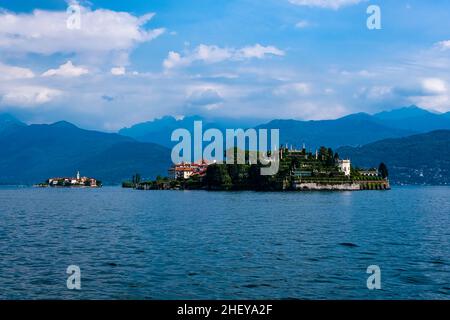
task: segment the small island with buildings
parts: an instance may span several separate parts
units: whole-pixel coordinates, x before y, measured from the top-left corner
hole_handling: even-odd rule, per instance
[[[76,177],[60,177],[50,178],[45,182],[35,186],[42,187],[76,187],[80,188],[83,187],[94,188],[98,188],[102,186],[102,182],[94,178],[86,177],[81,177],[79,172],[77,172]]]
[[[133,179],[122,184],[123,188],[132,188],[140,190],[229,190],[233,191],[242,190],[265,191],[342,191],[375,190],[389,190],[388,169],[383,162],[378,168],[364,169],[352,166],[350,159],[340,159],[339,155],[330,148],[322,147],[314,152],[307,151],[304,145],[301,149],[290,148],[282,146],[279,151],[279,159],[280,163],[278,172],[274,175],[266,176],[260,174],[261,164],[254,164],[247,162],[243,164],[221,164],[204,160],[198,163],[181,163],[173,165],[169,170],[169,178],[158,177],[153,181],[143,181],[140,175],[136,174]],[[248,159],[248,151],[245,151],[246,159]]]

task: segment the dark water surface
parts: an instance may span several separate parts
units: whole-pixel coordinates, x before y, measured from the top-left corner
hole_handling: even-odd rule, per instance
[[[232,193],[192,191],[136,191],[110,187],[99,189],[45,189],[2,187],[0,191],[0,299],[251,299],[274,298],[331,299],[450,299],[450,187],[399,187],[387,192],[297,193]],[[70,265],[81,266],[81,291],[68,291],[66,268]],[[377,264],[381,269],[382,290],[368,291],[366,268]]]

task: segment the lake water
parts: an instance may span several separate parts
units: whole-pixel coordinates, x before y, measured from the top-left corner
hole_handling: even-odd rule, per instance
[[[282,193],[178,191],[137,191],[111,187],[99,189],[46,189],[2,187],[0,191],[0,299],[266,299],[450,299],[450,187],[394,187],[392,191],[364,192]],[[70,264],[81,267],[81,291],[68,290],[66,269]],[[381,269],[381,290],[368,291],[366,268],[377,264]]]

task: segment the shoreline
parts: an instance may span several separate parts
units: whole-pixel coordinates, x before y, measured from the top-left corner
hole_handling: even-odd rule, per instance
[[[33,185],[30,187],[37,188],[48,188],[65,189],[82,189],[86,188],[93,189],[99,189],[103,187],[101,186],[79,186],[75,185],[69,186],[60,186],[42,185]]]
[[[0,184],[0,188],[22,188],[51,189],[70,189],[70,187],[38,187],[33,184]],[[394,184],[390,184],[391,189],[396,188],[425,187],[450,187],[449,184],[398,184]],[[92,188],[94,187],[77,187],[73,189],[96,189],[115,188],[135,190],[134,188],[123,188],[121,184],[108,184],[101,187]],[[195,190],[202,191],[222,191],[220,190],[216,190],[194,189],[185,189],[175,190],[177,189],[169,190],[158,190],[156,189],[152,191],[197,191]],[[227,192],[252,191],[256,191],[254,190],[222,190]],[[281,192],[289,192],[290,190],[280,191]],[[292,192],[300,192],[295,190],[291,190]],[[371,191],[369,190],[357,190],[360,191]],[[276,191],[266,191],[269,192],[278,192]],[[150,191],[152,190],[145,190]],[[140,191],[146,191],[142,190]]]

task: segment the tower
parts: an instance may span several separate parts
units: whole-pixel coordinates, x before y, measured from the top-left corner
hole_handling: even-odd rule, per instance
[[[80,173],[81,172],[77,171],[77,177],[76,175],[77,180],[80,180]]]
[[[351,161],[349,160],[338,160],[338,162],[339,170],[345,174],[345,176],[350,176],[351,174]]]

